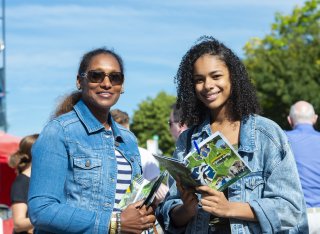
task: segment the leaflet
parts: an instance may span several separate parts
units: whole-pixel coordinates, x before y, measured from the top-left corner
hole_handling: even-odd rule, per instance
[[[161,165],[166,168],[173,178],[178,179],[184,185],[188,187],[193,187],[201,185],[207,185],[215,190],[222,191],[235,182],[251,172],[250,168],[246,164],[236,150],[220,132],[216,132],[201,142],[200,143],[194,142],[194,149],[185,157],[183,161],[179,161],[165,156],[154,155]]]

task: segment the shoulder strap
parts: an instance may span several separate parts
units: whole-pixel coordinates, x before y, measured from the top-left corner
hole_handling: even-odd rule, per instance
[[[193,132],[195,128],[195,126],[192,126],[187,133],[187,140],[186,149],[186,153],[190,153],[189,152],[191,148],[191,139]]]

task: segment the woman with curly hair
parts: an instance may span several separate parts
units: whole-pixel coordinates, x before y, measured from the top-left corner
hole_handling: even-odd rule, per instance
[[[38,134],[34,134],[25,137],[20,141],[19,148],[15,153],[11,155],[8,162],[9,166],[16,169],[18,175],[12,185],[11,190],[12,212],[13,216],[14,228],[14,233],[18,233],[22,234],[33,233],[33,227],[28,216],[27,212],[28,208],[27,203],[29,184],[31,171],[31,159],[32,161],[31,150],[32,146],[38,137]]]
[[[294,158],[285,135],[281,128],[274,122],[259,115],[260,110],[254,87],[250,81],[244,65],[234,53],[222,43],[211,37],[203,36],[183,57],[175,79],[177,86],[177,104],[182,111],[181,124],[186,124],[191,127],[180,135],[174,155],[176,159],[182,160],[190,150],[191,141],[200,142],[217,131],[221,132],[238,151],[242,158],[252,170],[250,174],[237,181],[222,192],[217,191],[207,186],[200,186],[193,190],[184,186],[178,181],[171,187],[169,195],[157,210],[157,216],[167,233],[275,233],[284,231],[284,233],[307,233],[308,229],[305,223],[305,205]]]

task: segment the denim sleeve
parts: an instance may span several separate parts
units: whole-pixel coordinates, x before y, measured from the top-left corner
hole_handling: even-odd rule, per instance
[[[58,122],[52,120],[45,128],[32,148],[32,171],[29,191],[28,210],[31,221],[35,228],[54,233],[93,233],[96,218],[96,214],[93,212],[66,205],[66,195],[64,189],[67,174],[68,162],[68,156],[65,143],[63,128]]]
[[[258,218],[263,233],[277,233],[277,232],[290,229],[298,224],[302,215],[305,211],[304,200],[299,178],[293,155],[287,143],[283,143],[283,152],[282,159],[272,166],[272,170],[266,181],[265,187],[262,198],[250,201],[249,203]],[[270,153],[269,157],[273,157]]]
[[[178,228],[174,226],[171,220],[170,213],[173,208],[183,203],[180,197],[179,191],[177,189],[176,184],[173,178],[170,175],[169,179],[169,183],[170,189],[164,201],[160,204],[156,210],[156,213],[157,219],[160,224],[165,231],[165,233],[173,233],[171,234],[185,233],[186,227],[187,226]],[[173,157],[177,159],[182,160],[183,158],[183,154],[186,147],[185,145],[186,143],[186,135],[187,130],[181,134],[180,135],[176,144],[176,148]]]
[[[174,183],[171,187],[165,199],[162,203],[160,203],[156,210],[156,216],[158,221],[166,233],[178,234],[179,233],[185,233],[185,228],[187,227],[182,227],[178,228],[174,226],[171,220],[170,213],[171,210],[175,207],[183,203],[179,196],[175,182]]]

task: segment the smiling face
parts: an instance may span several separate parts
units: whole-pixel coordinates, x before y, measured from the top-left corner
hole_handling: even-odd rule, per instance
[[[216,56],[204,54],[195,61],[194,66],[194,73],[193,75],[195,87],[195,92],[198,98],[205,106],[209,108],[212,113],[216,113],[222,111],[220,110],[226,111],[226,103],[230,96],[231,92],[231,84],[229,71],[225,63],[220,59]]]
[[[107,75],[101,83],[91,83],[87,78],[78,76],[77,79],[77,85],[81,87],[82,91],[82,98],[89,108],[95,115],[99,113],[108,113],[111,107],[116,103],[119,98],[122,88],[121,84],[112,85]],[[102,71],[107,74],[114,72],[122,72],[118,61],[113,55],[109,54],[98,54],[92,58],[88,67],[85,72],[92,71]]]

